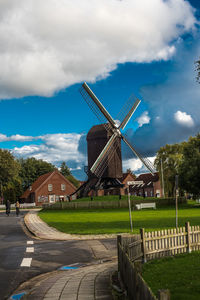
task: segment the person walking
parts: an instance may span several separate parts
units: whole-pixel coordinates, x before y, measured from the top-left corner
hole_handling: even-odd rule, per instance
[[[19,201],[16,201],[15,208],[16,206],[16,216],[18,217],[20,211],[19,208],[20,210],[20,205]]]
[[[6,200],[6,205],[5,203],[6,207],[6,215],[9,216],[10,212],[10,201],[8,200]]]

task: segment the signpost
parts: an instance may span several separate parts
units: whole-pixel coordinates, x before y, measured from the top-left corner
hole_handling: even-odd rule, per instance
[[[135,181],[127,181],[128,189],[128,200],[129,210],[129,214],[130,222],[131,232],[133,232],[133,227],[132,220],[131,209],[130,194],[129,186],[132,185],[136,184],[135,183]]]
[[[178,175],[176,175],[175,178],[175,186],[176,200],[176,228],[178,228],[178,198],[179,194],[178,187]]]
[[[129,186],[132,185],[141,185],[145,183],[142,181],[127,181],[128,189],[128,198],[129,210],[129,214],[130,222],[131,232],[133,232],[133,226],[132,221],[131,208],[130,193]]]
[[[145,183],[142,181],[128,181],[127,184],[130,185],[140,185]]]

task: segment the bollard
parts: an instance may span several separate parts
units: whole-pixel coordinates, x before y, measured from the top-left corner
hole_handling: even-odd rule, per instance
[[[170,291],[167,289],[161,289],[163,290],[158,290],[158,300],[170,300]]]

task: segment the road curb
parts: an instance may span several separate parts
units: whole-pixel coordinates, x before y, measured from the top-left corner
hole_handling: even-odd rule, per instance
[[[24,220],[24,222],[28,230],[35,236],[41,239],[50,240],[64,241],[69,240],[96,240],[105,239],[116,238],[118,234],[113,234],[85,235],[76,235],[68,234],[61,232],[54,228],[49,226],[43,221],[40,218],[37,214],[37,212],[29,212],[25,215]],[[31,220],[33,214],[37,216],[38,222],[41,224],[40,229],[43,225],[44,227],[42,231],[42,229],[38,230],[33,220]],[[128,234],[123,233],[120,235],[127,236]]]

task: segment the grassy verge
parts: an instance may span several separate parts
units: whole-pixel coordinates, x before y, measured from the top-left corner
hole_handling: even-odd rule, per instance
[[[108,195],[106,196],[94,196],[91,201],[91,197],[87,197],[79,198],[75,200],[72,201],[75,202],[80,202],[97,201],[119,201],[119,195]],[[144,199],[143,197],[139,196],[131,196],[131,199],[140,200],[144,200]],[[126,195],[121,195],[121,200],[127,200],[128,198],[128,196]],[[149,198],[145,198],[145,199],[149,200],[152,199],[156,199],[152,197],[153,198],[147,197]]]
[[[88,210],[44,210],[38,213],[39,215],[45,222],[63,232],[75,234],[94,234],[117,233],[130,232],[129,214],[128,209],[92,209]],[[145,230],[150,231],[171,228],[175,227],[175,208],[164,208],[153,210],[150,209],[138,211],[133,211],[132,214],[134,233],[138,233],[140,228],[145,228]],[[199,208],[188,208],[184,206],[179,209],[179,226],[184,226],[185,222],[190,221],[191,225],[200,225],[200,212]]]
[[[190,254],[181,254],[174,257],[170,257],[151,261],[143,265],[143,271],[142,275],[146,282],[147,282],[156,296],[158,289],[169,289],[171,296],[171,300],[195,300],[200,299],[200,252],[194,252]]]

